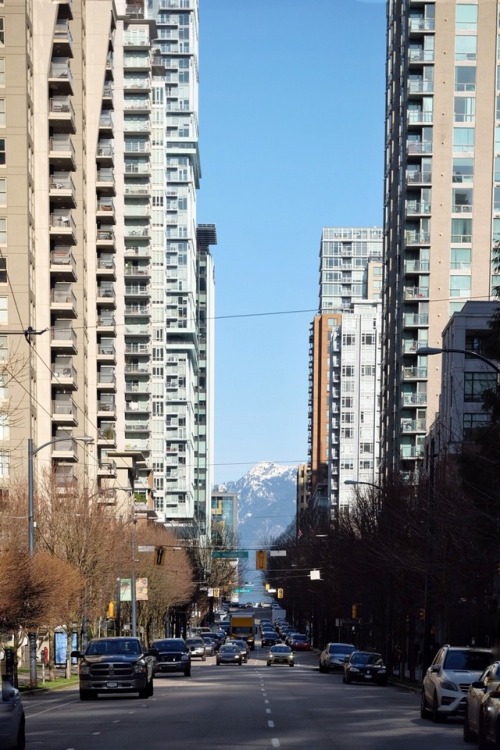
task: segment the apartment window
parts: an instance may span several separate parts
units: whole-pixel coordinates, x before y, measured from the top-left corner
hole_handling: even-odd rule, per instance
[[[472,182],[474,171],[474,162],[473,158],[453,158],[453,174],[452,179],[454,183],[465,183]]]
[[[456,213],[471,213],[472,209],[472,188],[454,188],[452,192],[452,211]]]
[[[464,402],[482,402],[484,392],[488,390],[494,390],[496,386],[497,376],[495,373],[481,372],[464,372]]]
[[[457,62],[470,61],[475,61],[477,54],[477,36],[460,36],[462,35],[456,37],[455,44],[455,59]]]
[[[458,276],[450,275],[450,297],[454,297],[469,298],[471,289],[471,276]]]
[[[354,432],[353,428],[342,428],[340,432],[340,436],[342,440],[345,439],[352,439],[354,436]]]
[[[470,152],[474,150],[475,134],[474,128],[461,127],[463,128],[453,128],[453,153],[459,153]]]
[[[0,218],[0,245],[6,245],[7,243],[7,219],[5,218]]]
[[[475,108],[476,102],[475,97],[468,97],[463,96],[454,98],[454,122],[459,123],[470,123],[475,121]]]
[[[0,415],[0,440],[8,440],[10,437],[10,430],[8,420],[8,414],[3,411]]]
[[[355,344],[355,335],[353,334],[344,334],[342,340],[343,345],[346,346],[351,346]]]
[[[476,90],[476,66],[457,66],[455,69],[455,91],[460,92],[471,92]]]
[[[451,270],[466,270],[470,269],[471,265],[471,260],[472,252],[471,248],[451,248],[450,255],[450,266]]]
[[[373,469],[373,461],[369,460],[360,460],[359,465],[360,470],[369,470]]]
[[[354,366],[350,365],[344,365],[342,368],[342,376],[345,377],[354,377]]]
[[[500,213],[500,187],[496,186],[494,189],[494,212]]]
[[[362,336],[362,345],[371,346],[375,345],[375,335],[371,333],[363,333]]]
[[[8,324],[8,301],[7,297],[0,297],[0,324]]]
[[[0,451],[0,477],[4,478],[9,476],[9,453],[5,451]]]
[[[5,19],[2,17],[0,17],[0,46],[4,46],[5,44]]]
[[[366,453],[370,454],[373,453],[373,444],[368,442],[366,442],[360,444],[360,452],[362,453]]]
[[[342,408],[353,408],[354,404],[354,400],[353,397],[343,397],[341,401],[342,404]]]
[[[361,368],[361,375],[364,376],[374,376],[375,374],[375,366],[373,365],[362,365]]]
[[[490,418],[489,415],[481,413],[475,413],[471,414],[464,414],[463,419],[463,440],[474,440],[474,432],[479,428],[487,426],[490,422]]]
[[[477,18],[478,12],[477,5],[467,4],[458,4],[456,7],[456,19],[455,23],[457,31],[472,30],[477,30]]]
[[[0,178],[0,206],[6,206],[7,202],[6,197],[6,185],[7,181],[6,178]]]
[[[472,227],[472,219],[464,218],[455,218],[451,220],[451,241],[454,243],[471,243]]]

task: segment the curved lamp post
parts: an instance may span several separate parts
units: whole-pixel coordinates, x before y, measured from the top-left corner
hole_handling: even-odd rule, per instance
[[[43,448],[61,441],[68,441],[68,436],[63,437],[61,436],[46,442],[35,448],[31,436],[28,440],[28,550],[30,558],[34,557],[35,549],[35,531],[34,508],[34,458]],[[36,687],[38,678],[37,671],[36,648],[36,633],[28,632],[29,648],[30,676],[30,687]],[[94,442],[92,437],[84,435],[80,437],[70,436],[70,439],[82,442],[85,444],[90,444]]]
[[[445,353],[455,353],[470,356],[480,360],[495,370],[497,374],[500,374],[500,366],[480,353],[470,350],[459,348],[419,347],[416,352],[417,355],[428,355],[428,356]]]

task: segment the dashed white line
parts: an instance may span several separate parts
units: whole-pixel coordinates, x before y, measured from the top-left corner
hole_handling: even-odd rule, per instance
[[[268,727],[270,728],[274,728],[275,724],[274,726],[274,721],[270,720],[266,723],[268,723]]]
[[[272,741],[272,746],[275,747],[280,747],[280,743],[279,739],[275,738],[273,738]]]
[[[266,711],[267,714],[271,714],[272,712],[270,708],[267,708]]]

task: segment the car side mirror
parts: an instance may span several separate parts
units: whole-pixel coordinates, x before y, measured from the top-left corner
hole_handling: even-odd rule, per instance
[[[73,650],[70,655],[73,658],[82,658],[82,653],[78,650]]]
[[[496,690],[495,691],[491,691],[488,695],[489,695],[489,697],[496,699],[500,699],[500,691]]]
[[[440,666],[438,665],[431,665],[428,671],[431,673],[439,673],[440,669]]]
[[[475,681],[471,683],[471,687],[477,689],[482,689],[486,687],[485,683],[484,682],[479,680],[480,681]]]

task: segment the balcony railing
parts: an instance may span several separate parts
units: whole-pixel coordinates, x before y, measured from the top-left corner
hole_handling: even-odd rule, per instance
[[[424,172],[416,171],[414,172],[408,172],[406,177],[408,184],[419,184],[417,183],[426,184],[430,184],[432,181],[432,172]]]
[[[75,403],[71,400],[64,401],[56,400],[52,400],[52,414],[59,416],[69,416],[74,419],[77,415],[77,408]]]
[[[401,427],[403,432],[426,432],[426,420],[421,418],[419,419],[407,419],[403,418],[401,422]]]
[[[429,289],[425,287],[406,287],[404,290],[404,300],[416,300],[424,298],[428,298],[429,294]]]
[[[403,393],[402,396],[402,406],[425,405],[427,402],[427,393]]]
[[[403,377],[405,380],[412,379],[423,379],[427,378],[428,371],[427,367],[403,367]]]
[[[420,313],[422,314],[414,313],[407,313],[403,315],[404,326],[425,326],[429,324],[429,317],[428,313]]]
[[[430,260],[408,260],[404,262],[404,269],[406,273],[424,272],[425,273],[430,271]]]
[[[53,327],[51,330],[52,336],[52,341],[60,343],[66,343],[71,345],[76,346],[77,341],[77,337],[75,332],[70,328],[57,328]]]
[[[408,201],[407,206],[407,215],[420,214],[431,214],[431,203],[427,202],[413,201]]]

